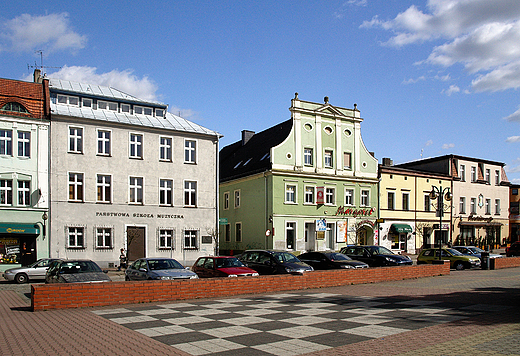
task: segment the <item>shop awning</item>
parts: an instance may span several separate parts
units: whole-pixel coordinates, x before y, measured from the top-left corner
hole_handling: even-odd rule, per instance
[[[38,235],[40,234],[40,230],[38,225],[34,224],[10,223],[0,223],[0,233],[5,234],[34,234]]]
[[[410,225],[406,224],[392,224],[390,230],[395,233],[410,233],[413,231]]]

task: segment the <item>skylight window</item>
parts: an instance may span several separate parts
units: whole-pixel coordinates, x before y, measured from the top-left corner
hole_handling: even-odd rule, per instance
[[[241,165],[242,161],[238,162],[234,167],[234,169],[236,169]]]
[[[269,152],[265,154],[261,159],[261,161],[262,161],[267,158],[270,158],[270,153]]]
[[[253,158],[249,158],[244,164],[245,167],[252,159]]]

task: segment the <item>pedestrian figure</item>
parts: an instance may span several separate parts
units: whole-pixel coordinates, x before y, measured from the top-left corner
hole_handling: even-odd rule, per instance
[[[119,272],[121,269],[122,268],[126,269],[127,267],[127,258],[125,254],[124,250],[122,247],[119,258],[120,262],[118,270]]]

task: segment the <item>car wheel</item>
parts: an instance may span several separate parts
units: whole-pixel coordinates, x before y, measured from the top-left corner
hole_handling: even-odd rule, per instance
[[[464,270],[464,264],[461,262],[456,262],[454,266],[455,269],[458,270]]]
[[[20,273],[16,275],[15,278],[16,283],[21,284],[27,283],[28,281],[28,276],[24,273]]]

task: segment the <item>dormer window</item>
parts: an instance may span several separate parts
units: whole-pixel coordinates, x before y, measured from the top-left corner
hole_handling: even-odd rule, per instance
[[[112,102],[102,101],[98,100],[98,109],[105,110],[116,111],[117,113],[118,109],[118,104],[114,102]]]
[[[21,104],[16,102],[10,102],[6,104],[0,109],[2,111],[7,111],[19,113],[29,113],[27,109]]]
[[[58,94],[57,96],[57,100],[58,104],[62,104],[74,106],[79,106],[79,97],[64,95]]]
[[[92,108],[93,101],[91,100],[93,99],[87,98],[82,98],[82,105],[83,107],[87,107]]]
[[[130,113],[130,110],[131,108],[129,104],[121,104],[121,112],[124,113]]]
[[[156,109],[155,112],[155,116],[158,117],[164,117],[164,110],[162,109]]]

